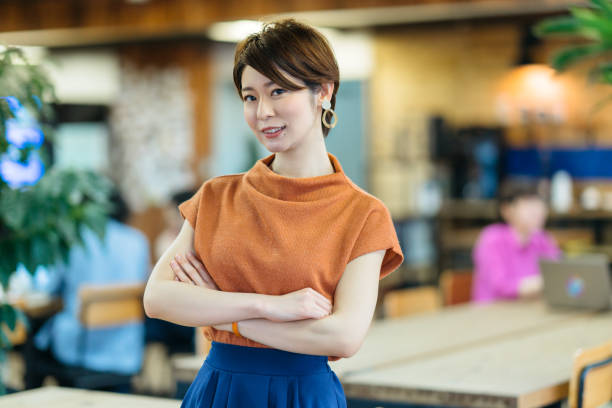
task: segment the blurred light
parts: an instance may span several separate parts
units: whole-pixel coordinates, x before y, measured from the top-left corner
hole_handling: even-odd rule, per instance
[[[238,20],[231,22],[221,22],[213,24],[208,30],[208,36],[215,41],[226,42],[238,42],[253,33],[260,31],[263,26],[262,22],[251,20]]]
[[[27,147],[31,147],[38,149],[42,144],[44,140],[44,135],[39,125],[33,115],[22,105],[18,99],[12,96],[0,97],[8,103],[11,111],[15,117],[6,120],[6,139],[9,143],[8,149],[0,158],[0,178],[12,188],[19,188],[28,185],[34,184],[41,178],[44,173],[44,165],[36,151],[31,151],[25,163],[19,161],[21,154],[20,149]]]
[[[44,140],[44,136],[42,131],[36,120],[28,110],[21,105],[17,98],[10,96],[0,98],[6,100],[12,113],[16,116],[6,120],[6,138],[9,143],[20,149],[30,146],[37,148],[41,146]]]
[[[7,153],[0,157],[0,178],[12,188],[19,188],[28,185],[33,185],[44,175],[44,164],[36,152],[32,150],[25,164],[12,159]]]
[[[560,79],[555,70],[548,66],[537,64],[530,64],[521,66],[513,70],[502,79],[497,95],[496,106],[498,117],[504,123],[520,123],[528,121],[539,121],[560,122],[564,120],[566,115],[566,91],[564,82]]]
[[[370,34],[363,31],[342,32],[336,29],[316,27],[328,40],[333,50],[337,60],[342,80],[361,80],[369,78],[374,68],[374,59],[373,42]]]
[[[17,98],[13,96],[8,96],[4,97],[0,97],[0,99],[4,99],[7,103],[9,106],[9,108],[13,114],[16,114],[19,109],[21,109],[21,104]]]

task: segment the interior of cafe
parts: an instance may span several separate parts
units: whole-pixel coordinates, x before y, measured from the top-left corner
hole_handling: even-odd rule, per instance
[[[349,408],[446,407],[612,407],[612,325],[610,267],[612,244],[612,6],[611,0],[371,0],[353,1],[41,0],[33,2],[0,1],[0,114],[0,220],[0,384],[0,408],[41,405],[47,407],[90,406],[179,407],[201,371],[213,343],[210,330],[152,317],[143,298],[150,276],[167,257],[188,219],[189,203],[211,182],[252,172],[271,152],[248,125],[246,104],[233,76],[237,44],[270,22],[291,18],[316,28],[329,42],[341,74],[334,107],[337,123],[323,142],[357,190],[375,198],[387,208],[404,260],[395,271],[379,281],[370,327],[354,355],[328,361],[338,378]],[[232,238],[237,246],[250,246],[246,234]],[[331,232],[323,229],[320,240],[326,242]]]

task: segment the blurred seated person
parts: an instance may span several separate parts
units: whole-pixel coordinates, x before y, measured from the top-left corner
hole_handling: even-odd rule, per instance
[[[78,293],[82,285],[131,284],[145,282],[150,269],[150,256],[148,240],[140,231],[122,223],[128,218],[128,208],[116,190],[111,197],[114,208],[106,226],[106,232],[103,242],[94,232],[87,228],[83,228],[82,233],[84,245],[71,247],[68,264],[60,263],[50,271],[51,284],[46,285],[63,298],[64,309],[47,321],[34,337],[35,346],[41,350],[47,350],[53,358],[64,364],[78,366],[93,370],[114,372],[124,374],[135,374],[141,369],[144,346],[144,324],[135,322],[124,325],[98,329],[94,329],[85,337],[87,341],[83,348],[79,346],[83,328],[79,320],[79,302]],[[28,388],[38,386],[32,382],[42,381],[42,378],[29,378]]]
[[[193,327],[188,327],[179,325],[163,320],[151,318],[147,316],[145,320],[146,327],[145,331],[146,335],[146,343],[162,343],[166,348],[167,354],[180,353],[195,353],[195,332]],[[155,259],[159,259],[163,253],[177,237],[183,224],[184,220],[178,209],[178,205],[192,197],[195,191],[189,190],[178,192],[172,195],[170,203],[163,209],[163,216],[165,227],[163,231],[159,234],[154,243],[155,253]]]
[[[509,181],[502,186],[499,198],[499,205],[502,221],[486,227],[481,233],[473,250],[474,274],[472,293],[472,300],[478,302],[488,302],[536,296],[542,290],[542,281],[538,262],[540,258],[551,259],[559,259],[561,252],[553,238],[543,230],[548,212],[546,203],[534,184],[523,181]]]

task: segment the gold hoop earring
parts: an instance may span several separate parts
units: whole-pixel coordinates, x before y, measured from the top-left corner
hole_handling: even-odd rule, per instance
[[[322,104],[323,111],[322,118],[322,122],[324,126],[330,129],[335,127],[338,121],[337,115],[336,114],[332,108],[331,110],[331,102],[328,100],[324,100]],[[332,116],[332,123],[328,123],[327,116],[329,112]]]

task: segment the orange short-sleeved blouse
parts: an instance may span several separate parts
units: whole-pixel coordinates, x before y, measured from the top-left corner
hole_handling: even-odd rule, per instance
[[[333,174],[302,178],[295,178],[278,175],[269,166],[274,158],[274,154],[258,160],[251,169],[244,173],[221,176],[206,180],[192,198],[179,205],[179,211],[194,229],[194,248],[220,290],[227,291],[279,295],[310,287],[332,300],[335,290],[348,262],[361,255],[381,249],[386,249],[380,273],[380,279],[398,268],[404,259],[389,211],[379,199],[360,188],[347,177],[336,157],[328,152],[329,158],[335,170]],[[206,328],[205,333],[209,339],[219,342],[255,347],[269,347],[246,338],[240,338],[229,332]]]

